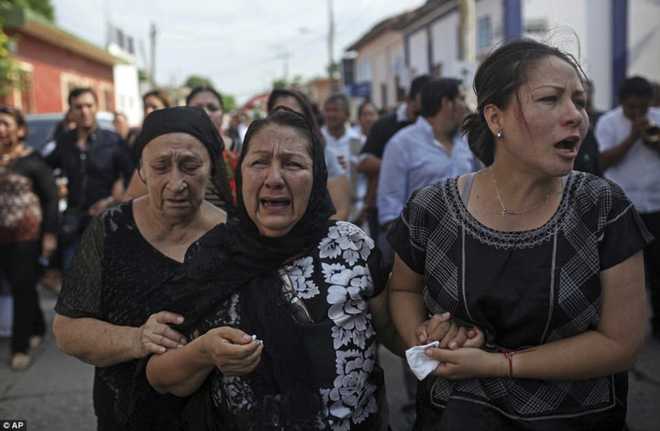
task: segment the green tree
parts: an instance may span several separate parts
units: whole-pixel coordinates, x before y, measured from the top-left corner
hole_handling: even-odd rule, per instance
[[[230,113],[236,110],[237,106],[237,104],[234,96],[230,95],[222,94],[224,108],[224,112],[229,113]]]
[[[48,20],[52,22],[54,21],[54,9],[50,1],[51,0],[14,0],[11,2],[17,6],[24,7],[42,16]]]
[[[148,81],[149,77],[145,70],[141,68],[139,68],[138,71],[138,78],[139,82],[144,82]]]
[[[287,86],[287,82],[283,79],[279,78],[281,79],[277,79],[272,82],[272,87],[275,89],[279,89],[286,88]]]
[[[282,78],[277,79],[272,82],[272,86],[277,89],[282,88],[295,88],[299,87],[302,83],[303,79],[301,75],[295,75],[291,81],[287,81]]]
[[[192,75],[187,78],[184,85],[192,89],[199,86],[214,88],[214,86],[211,80],[205,77],[200,76],[196,75]]]
[[[10,57],[11,45],[11,40],[4,31],[2,19],[0,19],[0,94],[8,94],[12,88],[20,87],[22,83],[20,79],[20,72],[17,63]],[[27,8],[40,15],[50,21],[54,21],[54,10],[49,0],[0,0],[0,10],[6,10],[15,6]]]
[[[15,63],[9,56],[9,47],[10,39],[4,32],[0,22],[0,94],[4,95],[9,93],[15,79]]]
[[[4,95],[8,94],[18,81],[18,71],[16,62],[10,57],[10,48],[11,40],[4,31],[2,17],[0,17],[0,94]],[[11,7],[11,4],[5,1],[0,1],[0,9],[7,9]]]
[[[302,75],[295,75],[290,83],[290,87],[296,88],[297,87],[301,86],[303,82],[303,78]]]

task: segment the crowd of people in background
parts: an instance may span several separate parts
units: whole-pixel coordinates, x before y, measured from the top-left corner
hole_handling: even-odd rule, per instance
[[[356,102],[340,92],[316,102],[296,88],[273,88],[264,113],[226,112],[222,95],[212,87],[194,87],[180,107],[165,91],[155,89],[143,94],[143,124],[131,125],[123,112],[114,113],[114,132],[98,126],[95,90],[81,86],[70,91],[67,112],[51,143],[38,152],[23,144],[29,131],[23,114],[13,107],[0,107],[0,274],[11,289],[14,310],[10,365],[16,372],[27,369],[47,330],[38,295],[39,274],[54,267],[63,273],[53,328],[60,350],[95,366],[94,404],[99,430],[147,429],[308,430],[389,430],[388,414],[402,414],[413,429],[625,429],[627,370],[633,365],[644,341],[645,289],[650,290],[652,336],[660,340],[660,241],[660,103],[659,85],[638,76],[626,78],[619,88],[617,108],[602,113],[593,107],[594,84],[570,55],[543,43],[522,39],[498,46],[480,65],[473,82],[477,105],[470,108],[462,80],[421,75],[411,80],[405,100],[391,112],[380,112],[370,99]],[[379,343],[401,357],[409,400],[388,412],[383,372],[378,360]],[[422,361],[404,359],[422,345]],[[56,185],[54,170],[67,181],[65,191]]]

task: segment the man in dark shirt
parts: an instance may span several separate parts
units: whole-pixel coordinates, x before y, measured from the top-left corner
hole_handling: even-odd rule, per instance
[[[432,78],[428,75],[422,75],[413,80],[404,104],[400,105],[395,111],[380,118],[373,126],[362,149],[357,171],[367,176],[367,191],[364,199],[371,238],[377,238],[379,229],[378,222],[377,195],[378,180],[384,148],[391,137],[402,128],[412,124],[416,121],[418,114],[421,109],[421,88]]]
[[[82,232],[93,216],[114,203],[113,188],[120,178],[126,184],[131,177],[134,167],[127,145],[117,133],[98,128],[96,118],[98,108],[96,95],[91,88],[76,88],[70,92],[68,100],[71,115],[76,124],[76,128],[61,134],[57,137],[55,150],[47,156],[46,160],[52,167],[61,169],[68,179],[68,213],[78,213],[79,222],[72,238],[63,247],[63,269],[67,268]]]

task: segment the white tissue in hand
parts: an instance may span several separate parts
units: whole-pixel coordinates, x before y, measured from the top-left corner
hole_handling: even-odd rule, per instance
[[[425,354],[425,350],[430,347],[437,347],[439,344],[438,340],[425,345],[411,347],[405,351],[406,355],[407,361],[412,371],[419,380],[423,380],[425,377],[436,369],[440,362],[437,360],[430,358]]]

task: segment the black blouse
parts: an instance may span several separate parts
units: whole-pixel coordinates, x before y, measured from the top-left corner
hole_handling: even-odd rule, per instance
[[[54,308],[57,313],[71,318],[92,317],[115,325],[140,327],[150,315],[163,310],[163,295],[168,284],[185,273],[185,265],[166,256],[151,245],[141,234],[136,225],[132,209],[132,201],[101,212],[90,224],[84,234],[64,281],[62,291]],[[137,359],[107,367],[96,367],[95,375],[94,405],[97,412],[113,412],[121,423],[125,423],[134,408],[133,392],[136,382]],[[176,396],[162,396],[156,404],[165,411],[170,407],[172,414],[179,404]],[[176,419],[177,415],[169,416],[149,412],[153,421]]]
[[[425,187],[413,195],[388,237],[398,255],[415,271],[425,275],[424,302],[431,313],[451,312],[454,319],[467,325],[476,325],[484,329],[487,343],[485,347],[489,351],[518,350],[574,336],[595,328],[599,322],[602,302],[600,272],[625,260],[644,247],[652,239],[633,206],[616,184],[585,173],[574,172],[568,177],[559,209],[546,224],[536,229],[518,232],[501,232],[484,226],[471,215],[458,192],[457,177]],[[504,429],[508,420],[528,426],[530,430],[541,429],[620,429],[625,417],[627,382],[625,373],[591,379],[561,382],[530,379],[483,378],[450,381],[430,376],[421,385],[430,395],[425,399],[431,410],[438,409],[445,418],[459,417],[473,408],[484,412],[484,418],[491,426],[472,422],[456,429],[491,429],[494,422]]]

